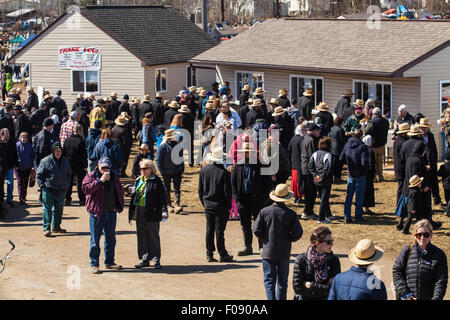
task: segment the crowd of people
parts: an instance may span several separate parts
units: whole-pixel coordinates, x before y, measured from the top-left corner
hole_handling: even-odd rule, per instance
[[[399,114],[393,135],[388,138],[389,123],[372,99],[352,102],[353,92],[345,90],[334,111],[334,117],[325,101],[313,106],[314,89],[308,88],[298,100],[289,101],[287,89],[281,89],[278,98],[266,103],[263,88],[256,88],[250,95],[251,87],[246,84],[235,103],[228,82],[213,84],[210,90],[193,87],[182,90],[171,102],[158,93],[152,103],[148,94],[141,98],[124,95],[120,102],[116,91],[105,97],[80,93],[70,109],[58,89],[54,97],[46,90],[41,103],[33,88],[27,88],[27,99],[22,100],[22,90],[13,88],[6,91],[0,116],[0,217],[5,217],[13,202],[14,174],[17,180],[20,205],[27,205],[27,188],[36,181],[43,208],[43,235],[68,232],[61,227],[64,207],[72,205],[72,188],[75,179],[79,206],[85,206],[90,216],[90,262],[92,273],[100,274],[100,237],[105,236],[105,269],[122,270],[115,260],[117,214],[125,210],[125,193],[131,196],[128,208],[128,220],[136,222],[139,263],[134,266],[139,269],[149,267],[152,260],[156,269],[161,268],[160,222],[168,219],[170,214],[183,214],[181,187],[185,165],[200,165],[198,196],[205,210],[206,224],[206,260],[217,263],[214,253],[217,247],[220,262],[233,262],[234,258],[225,247],[225,231],[228,219],[239,219],[242,228],[243,246],[237,256],[253,255],[253,237],[258,238],[258,250],[262,260],[267,299],[286,299],[291,244],[302,237],[303,231],[295,211],[288,207],[287,200],[305,204],[301,219],[317,220],[319,224],[330,224],[337,218],[330,208],[330,197],[333,185],[342,183],[342,167],[348,168],[347,193],[344,208],[345,223],[362,223],[375,205],[374,182],[383,181],[383,157],[387,138],[395,139],[393,151],[395,175],[398,182],[397,203],[398,229],[408,234],[413,218],[417,220],[413,231],[415,243],[401,252],[394,266],[394,282],[400,299],[442,299],[445,295],[448,273],[445,253],[430,243],[433,231],[442,225],[433,220],[431,195],[435,204],[441,203],[437,177],[442,175],[448,204],[450,165],[446,163],[437,171],[437,149],[428,119],[421,115],[411,116],[404,105],[398,107]],[[383,250],[367,239],[361,240],[349,254],[350,261],[356,266],[341,274],[339,259],[332,252],[333,240],[330,229],[322,225],[311,236],[311,245],[305,253],[298,256],[294,268],[294,290],[297,299],[387,299],[386,289],[382,281],[373,288],[367,288],[368,267],[383,255]],[[136,141],[140,145],[131,165],[131,176],[136,179],[132,185],[122,186],[120,179],[126,177],[132,146]],[[317,194],[321,198],[318,214],[313,213]],[[356,193],[355,216],[351,215],[352,200]],[[196,134],[200,135],[198,147],[193,141]],[[6,202],[3,187],[5,180],[7,184]],[[195,158],[194,145],[199,149]],[[450,161],[450,152],[445,156]]]

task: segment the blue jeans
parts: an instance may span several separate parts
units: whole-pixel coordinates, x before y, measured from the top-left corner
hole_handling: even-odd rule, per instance
[[[7,203],[11,203],[13,200],[14,179],[13,169],[9,169],[7,172],[5,179],[7,186],[7,194],[6,199]]]
[[[344,207],[344,213],[345,219],[351,219],[351,208],[353,196],[356,190],[355,214],[355,220],[361,220],[363,215],[363,210],[362,208],[364,200],[365,185],[367,177],[363,176],[358,178],[354,178],[348,177],[347,186],[347,194]]]
[[[43,231],[50,231],[50,224],[53,229],[59,229],[61,224],[64,204],[65,196],[65,192],[61,195],[55,195],[48,191],[44,189],[42,191],[43,217]]]
[[[264,284],[266,292],[267,300],[286,300],[288,282],[289,268],[289,259],[285,260],[270,260],[262,259],[263,270],[264,274]],[[276,295],[276,286],[278,283],[278,291]]]
[[[113,211],[109,212],[106,212],[101,215],[99,219],[95,218],[93,213],[90,213],[90,231],[91,237],[90,246],[90,250],[89,254],[91,261],[90,266],[99,266],[100,248],[100,239],[103,232],[104,234],[104,245],[105,261],[105,265],[110,265],[114,264],[115,249],[116,241],[115,231],[116,227],[117,217],[117,213]]]

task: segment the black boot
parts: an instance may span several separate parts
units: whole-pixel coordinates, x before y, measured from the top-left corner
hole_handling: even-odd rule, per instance
[[[404,223],[403,224],[404,218],[400,218],[399,222],[398,223],[396,228],[398,229],[396,230],[400,230],[399,231],[403,229]]]
[[[245,230],[247,231],[243,231],[244,241],[245,248],[239,251],[238,252],[238,256],[244,256],[253,254],[252,247],[252,239],[253,241],[252,231],[250,230]]]
[[[410,233],[409,229],[412,221],[413,216],[412,213],[408,212],[408,215],[404,225],[403,228],[402,232],[405,234],[410,234]]]

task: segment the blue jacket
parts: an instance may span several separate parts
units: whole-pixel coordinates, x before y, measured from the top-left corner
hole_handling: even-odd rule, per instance
[[[114,174],[119,176],[120,174],[121,167],[123,163],[123,155],[121,150],[119,146],[115,142],[108,138],[101,141],[96,146],[92,157],[94,161],[99,161],[103,157],[108,157],[112,163],[111,170]]]
[[[156,130],[154,126],[150,123],[147,123],[142,130],[143,134],[142,139],[142,143],[148,145],[146,146],[152,147],[157,140]],[[151,136],[149,138],[147,135],[147,129],[149,125],[150,127]]]
[[[352,266],[348,271],[338,274],[334,279],[329,292],[328,300],[387,300],[387,294],[385,284],[371,273],[369,273],[363,268]]]
[[[101,129],[91,128],[89,130],[89,134],[86,139],[86,143],[88,158],[90,161],[94,160],[93,155],[95,148],[100,138],[101,134]]]
[[[348,141],[345,145],[340,155],[340,160],[347,164],[350,178],[359,178],[366,175],[369,167],[369,154],[368,147],[363,143],[361,139],[353,137],[348,140]]]
[[[34,150],[32,147],[31,143],[22,144],[19,140],[16,144],[17,151],[18,157],[18,170],[21,171],[31,169],[33,165],[35,154]]]
[[[184,167],[183,150],[181,147],[178,156],[181,157],[181,164],[174,164],[171,154],[174,147],[166,142],[160,144],[157,150],[156,156],[155,161],[156,159],[156,164],[159,171],[162,176],[173,174],[178,174],[184,172]]]
[[[37,183],[40,188],[47,190],[55,194],[60,195],[65,194],[70,184],[70,180],[72,172],[70,165],[67,159],[62,155],[59,162],[52,153],[46,157],[42,159],[37,169],[36,176]]]

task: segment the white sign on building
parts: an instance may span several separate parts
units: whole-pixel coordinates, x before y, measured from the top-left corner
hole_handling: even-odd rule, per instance
[[[99,46],[60,46],[58,49],[58,69],[71,70],[97,71],[101,69],[101,50]]]

